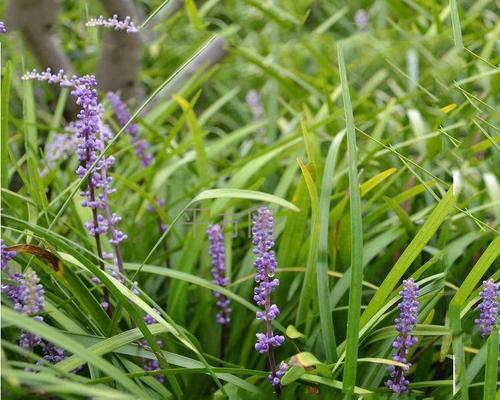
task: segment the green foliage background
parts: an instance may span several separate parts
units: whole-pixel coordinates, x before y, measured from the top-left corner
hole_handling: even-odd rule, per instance
[[[22,82],[21,74],[36,65],[17,33],[2,36],[2,237],[9,245],[27,243],[42,247],[61,257],[63,268],[58,273],[42,259],[21,252],[10,265],[15,270],[35,269],[47,293],[44,324],[14,313],[7,299],[2,297],[2,384],[5,398],[185,398],[272,399],[265,358],[254,351],[255,333],[262,329],[252,304],[253,258],[248,231],[248,210],[265,203],[275,210],[279,287],[274,300],[283,310],[274,327],[287,334],[286,344],[277,350],[277,359],[296,364],[284,379],[283,399],[338,399],[351,395],[368,399],[390,398],[384,386],[395,332],[393,323],[401,278],[412,276],[420,283],[420,311],[409,398],[449,398],[492,399],[497,394],[498,331],[483,341],[473,324],[480,283],[485,278],[499,279],[499,215],[498,54],[499,22],[494,1],[437,2],[380,0],[375,2],[211,0],[197,6],[187,0],[185,9],[155,26],[146,46],[140,80],[151,94],[217,33],[229,40],[229,54],[220,65],[187,81],[177,98],[154,98],[135,119],[143,135],[152,143],[156,161],[149,168],[141,168],[128,137],[123,133],[109,151],[117,158],[113,173],[112,208],[124,217],[121,228],[130,237],[122,244],[129,281],[125,287],[98,269],[93,240],[82,225],[89,219],[87,210],[80,208],[74,156],[43,178],[45,144],[66,125],[61,113],[65,94],[57,99],[44,84]],[[226,252],[233,312],[226,360],[218,360],[220,327],[214,322],[215,311],[205,230],[207,223],[224,220]],[[93,71],[102,32],[84,27],[86,19],[103,13],[96,1],[64,1],[60,39],[81,75]],[[39,357],[16,346],[20,329],[31,330],[65,348],[70,356],[58,365],[42,364],[39,374],[27,371]],[[110,291],[116,318],[111,321],[99,306],[103,290],[90,282],[95,274]],[[142,371],[141,357],[160,358],[165,386]],[[265,116],[256,122],[244,97],[251,88],[261,95]],[[153,343],[153,334],[165,340],[165,351],[155,354],[137,344],[144,338]],[[370,15],[367,28],[359,30],[354,22],[355,12],[363,7]],[[162,310],[157,324],[147,327],[139,323],[146,312],[156,316],[151,307]],[[185,223],[192,207],[203,208],[198,226]],[[145,208],[159,197],[167,201],[152,214]],[[162,2],[140,1],[149,14]],[[171,227],[163,239],[158,229],[159,220]],[[131,295],[130,284],[138,280],[141,296]],[[120,129],[108,111],[105,118],[117,133]],[[85,364],[83,375],[71,372]]]

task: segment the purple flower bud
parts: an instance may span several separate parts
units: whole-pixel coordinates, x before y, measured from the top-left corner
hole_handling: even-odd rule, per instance
[[[5,271],[6,270],[8,269],[8,261],[12,259],[16,256],[16,252],[7,250],[7,246],[8,247],[5,243],[3,239],[0,239],[0,243],[1,261],[1,270]]]
[[[281,381],[281,379],[285,374],[289,367],[288,364],[282,361],[280,364],[279,368],[276,372],[275,377],[271,374],[268,375],[268,379],[274,387],[275,386],[280,385]]]
[[[407,356],[411,347],[417,343],[417,337],[410,335],[416,323],[418,314],[418,287],[413,278],[403,281],[403,290],[399,293],[402,298],[401,303],[397,306],[400,311],[399,315],[395,320],[396,330],[400,333],[393,343],[393,347],[395,351],[392,356],[392,360],[405,364],[405,367],[394,366],[392,365],[388,367],[388,371],[391,378],[384,384],[394,392],[400,394],[407,392],[409,381],[404,377],[412,364],[407,360]]]
[[[480,294],[481,302],[477,307],[480,312],[480,316],[475,322],[479,330],[480,334],[483,338],[489,335],[495,327],[498,313],[498,298],[500,295],[500,284],[496,283],[493,279],[483,281],[483,289]]]
[[[88,21],[86,24],[87,27],[96,27],[100,26],[108,28],[113,28],[118,31],[125,31],[129,33],[134,33],[139,32],[132,20],[130,16],[128,16],[121,22],[116,14],[111,18],[105,19],[101,16],[98,18],[94,18]]]
[[[3,21],[0,21],[0,33],[6,33],[7,31],[7,30]]]
[[[218,225],[212,225],[208,227],[207,233],[209,238],[210,246],[209,252],[212,262],[212,267],[211,271],[214,283],[225,288],[228,284],[228,279],[226,278],[225,251],[221,227]],[[217,300],[216,303],[219,310],[216,316],[216,321],[222,325],[227,325],[230,321],[230,315],[231,311],[230,304],[230,300],[224,295],[217,291],[213,291],[214,295]]]
[[[45,342],[43,347],[43,351],[44,355],[43,357],[45,360],[53,363],[57,363],[65,359],[65,349],[54,346],[52,343]]]
[[[140,295],[140,291],[138,289],[138,282],[136,281],[134,281],[132,287],[131,286],[131,291],[134,295],[138,296]]]
[[[19,346],[24,349],[28,350],[32,350],[37,346],[41,346],[43,342],[41,337],[33,333],[23,330],[21,330],[21,334],[19,340]],[[40,316],[37,316],[32,319],[39,321],[41,321],[44,319]]]
[[[143,319],[145,324],[150,325],[158,322],[157,321],[153,316],[152,316],[148,314],[146,315],[145,315]],[[160,313],[158,310],[154,309],[153,309],[156,314],[160,315]]]
[[[368,28],[369,24],[369,16],[367,12],[363,9],[358,9],[360,10],[357,10],[355,15],[354,17],[354,21],[359,32],[360,31],[364,31]]]

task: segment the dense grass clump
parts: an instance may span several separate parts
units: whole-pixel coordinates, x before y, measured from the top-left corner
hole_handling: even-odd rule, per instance
[[[0,112],[1,146],[2,397],[6,399],[56,398],[135,399],[382,399],[386,398],[493,399],[498,395],[499,216],[498,50],[499,23],[494,1],[395,2],[231,1],[132,1],[131,15],[111,14],[108,3],[63,1],[60,16],[53,10],[34,19],[27,7],[21,15],[12,1],[0,8],[1,74]],[[46,41],[28,38],[39,22]],[[59,58],[69,67],[64,71],[53,68]],[[45,19],[54,17],[60,26],[58,32]]]

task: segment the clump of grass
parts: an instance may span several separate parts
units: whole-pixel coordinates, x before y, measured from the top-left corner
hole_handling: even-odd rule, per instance
[[[6,398],[30,398],[41,395],[59,398],[260,398],[305,399],[317,395],[334,399],[392,397],[390,386],[417,398],[494,398],[498,371],[498,219],[498,130],[495,119],[497,58],[494,52],[498,19],[490,2],[469,6],[453,1],[424,8],[415,2],[346,5],[339,9],[330,4],[235,2],[230,4],[185,2],[183,12],[167,17],[165,2],[153,1],[130,35],[149,33],[139,81],[148,97],[126,103],[93,85],[69,88],[93,97],[90,112],[99,122],[80,125],[79,145],[96,138],[96,154],[68,152],[57,161],[47,152],[72,121],[62,112],[71,98],[65,88],[56,97],[43,85],[20,79],[34,62],[13,29],[2,35],[1,126],[2,316],[2,395]],[[80,76],[91,74],[100,42],[84,23],[102,12],[94,3],[64,2],[64,26],[59,35]],[[256,212],[274,216],[274,242],[256,255],[267,262],[263,276],[253,267],[252,218]],[[228,52],[218,66],[196,65],[224,35]],[[268,289],[274,272],[280,279],[273,287],[272,302],[279,306],[279,319],[266,291],[263,302],[254,302],[254,280]],[[45,303],[34,312],[25,313],[20,295],[41,293]],[[128,240],[113,239],[113,210],[121,215],[120,229]],[[255,338],[264,329],[267,358],[254,351]],[[106,208],[85,207],[91,190]],[[415,293],[408,295],[408,281],[418,287],[418,316],[414,311]],[[216,233],[205,234],[210,224],[220,224]],[[109,138],[99,141],[105,125],[109,125]],[[93,220],[91,236],[85,226]]]

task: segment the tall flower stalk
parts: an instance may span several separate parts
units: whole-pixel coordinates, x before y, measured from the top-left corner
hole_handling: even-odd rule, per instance
[[[274,220],[271,212],[267,207],[262,207],[257,210],[257,214],[253,216],[252,237],[253,251],[256,256],[254,264],[256,271],[255,281],[257,285],[254,290],[254,300],[257,305],[265,309],[256,313],[256,318],[264,322],[267,330],[263,333],[256,333],[257,341],[255,345],[255,350],[262,354],[267,353],[269,362],[270,372],[268,378],[278,395],[281,393],[281,383],[280,379],[284,372],[281,367],[278,371],[276,364],[274,349],[280,346],[284,343],[284,336],[273,334],[272,321],[279,315],[280,311],[276,304],[271,304],[271,293],[276,290],[279,284],[279,280],[274,277],[277,264],[274,249]]]
[[[211,272],[214,283],[222,287],[226,287],[228,284],[228,280],[226,273],[225,250],[223,240],[222,230],[220,226],[216,224],[208,227],[207,233],[209,238],[210,246],[209,252],[212,262],[212,268]],[[216,317],[216,321],[221,325],[220,358],[223,360],[228,339],[231,308],[230,307],[230,300],[224,295],[218,291],[214,291],[214,295],[216,299],[216,303],[218,310]]]
[[[109,195],[116,191],[111,186],[111,179],[107,172],[114,162],[114,156],[103,156],[106,143],[111,139],[111,132],[102,122],[104,109],[98,98],[96,87],[97,83],[95,77],[91,75],[87,75],[80,77],[74,76],[70,78],[61,70],[56,74],[52,74],[50,68],[44,72],[40,73],[33,71],[25,75],[22,79],[40,80],[66,88],[71,88],[71,93],[80,109],[74,124],[75,135],[78,141],[77,153],[80,164],[76,171],[78,177],[83,178],[91,171],[88,177],[86,190],[81,193],[83,199],[82,206],[92,209],[92,221],[86,223],[86,227],[90,234],[94,236],[101,269],[104,269],[103,258],[110,258],[109,254],[104,253],[101,244],[101,235],[108,234],[110,243],[114,250],[116,264],[120,273],[124,273],[120,243],[128,237],[115,226],[122,220],[117,214],[110,212]],[[104,298],[103,307],[107,308],[109,304],[107,290]]]
[[[416,324],[418,312],[418,286],[413,278],[403,281],[403,290],[399,293],[402,298],[402,300],[398,307],[400,311],[399,317],[395,318],[395,326],[399,334],[392,346],[394,350],[392,355],[392,359],[405,365],[404,367],[392,365],[388,367],[388,371],[391,378],[385,383],[387,387],[397,394],[407,393],[409,381],[405,376],[412,364],[407,359],[410,348],[416,344],[418,340],[416,336],[412,336],[412,331]]]

